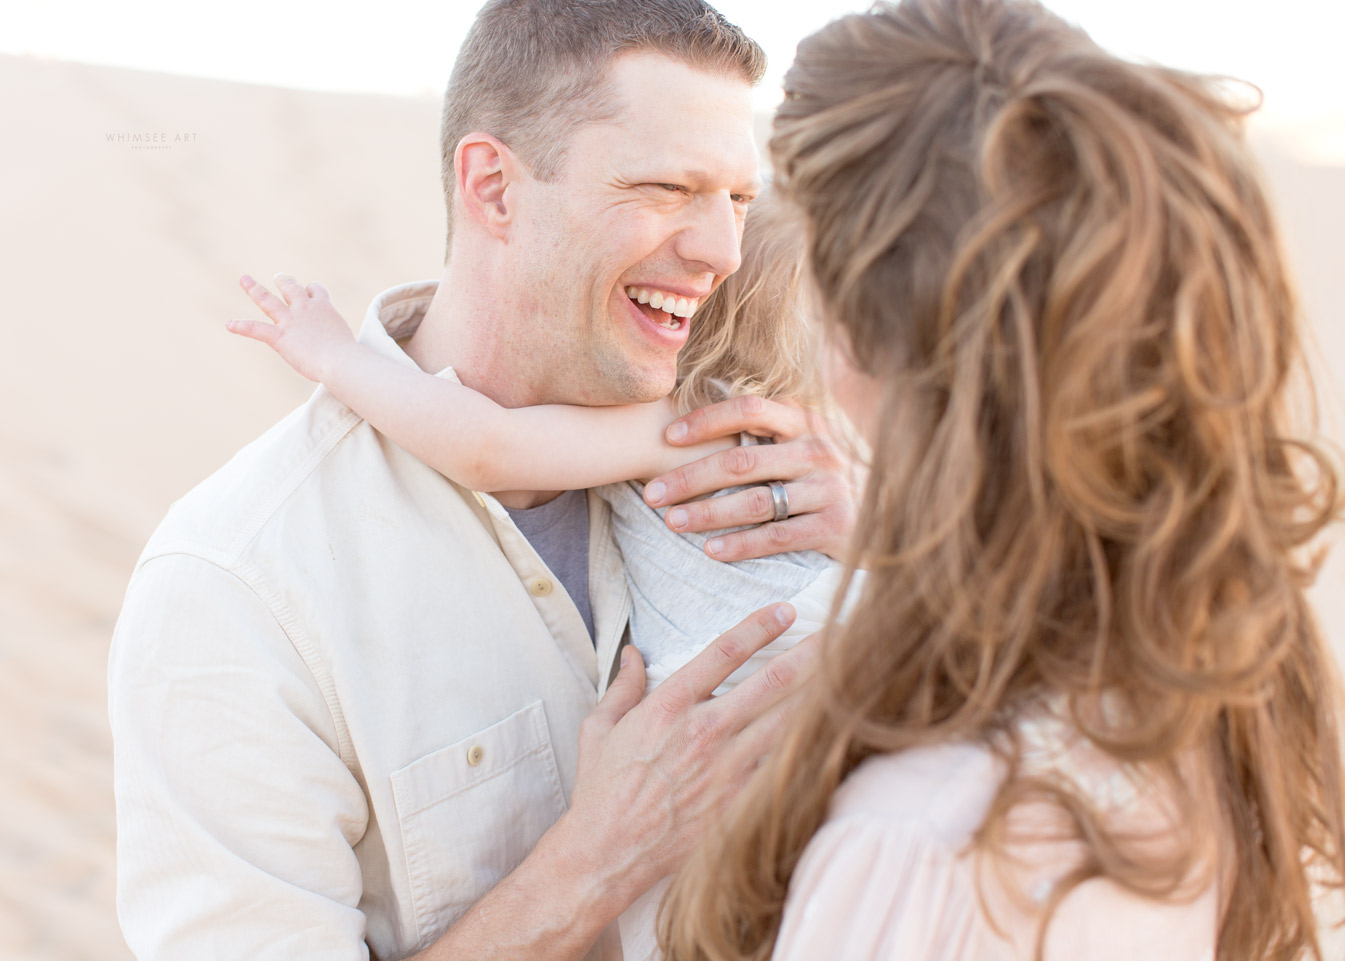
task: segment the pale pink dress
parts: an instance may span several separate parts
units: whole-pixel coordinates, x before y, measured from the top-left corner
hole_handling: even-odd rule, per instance
[[[779,961],[899,959],[903,961],[1029,961],[1034,958],[1040,910],[1056,882],[1076,863],[1081,849],[1073,843],[1043,841],[1014,848],[1028,867],[1011,888],[1025,893],[1014,899],[981,858],[967,850],[1002,778],[1002,765],[986,747],[956,743],[867,759],[837,790],[828,818],[807,847],[792,879],[773,959]],[[1068,894],[1047,930],[1045,957],[1049,961],[1211,961],[1215,956],[1219,911],[1218,885],[1197,880],[1187,886],[1185,902],[1160,904],[1129,894],[1112,883],[1094,879]],[[1134,774],[1079,739],[1071,726],[1048,717],[1022,723],[1026,765],[1041,774],[1070,780],[1121,826],[1162,825],[1163,808]]]

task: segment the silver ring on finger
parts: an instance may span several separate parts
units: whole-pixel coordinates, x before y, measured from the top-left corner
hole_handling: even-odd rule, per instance
[[[776,480],[768,484],[771,493],[774,509],[773,521],[778,522],[789,518],[789,503],[787,491],[784,482]]]

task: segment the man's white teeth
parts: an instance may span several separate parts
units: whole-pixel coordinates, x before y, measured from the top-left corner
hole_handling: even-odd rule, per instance
[[[627,297],[641,304],[647,304],[656,309],[660,309],[675,317],[688,318],[694,314],[699,304],[698,298],[687,298],[632,286],[626,288]]]

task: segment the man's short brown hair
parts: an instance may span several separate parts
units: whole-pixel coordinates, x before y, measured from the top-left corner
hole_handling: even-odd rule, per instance
[[[748,84],[757,84],[764,73],[767,58],[759,45],[702,0],[490,0],[479,12],[460,50],[445,95],[441,125],[442,172],[451,241],[455,150],[460,138],[477,129],[491,134],[517,152],[538,179],[549,180],[557,174],[572,133],[580,124],[608,121],[618,108],[606,75],[611,60],[627,50],[650,50],[708,71],[739,76]]]

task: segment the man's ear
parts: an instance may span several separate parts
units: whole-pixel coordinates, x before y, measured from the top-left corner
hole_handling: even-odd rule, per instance
[[[489,134],[478,131],[464,136],[455,147],[454,165],[458,193],[463,211],[499,240],[504,238],[514,214],[513,206],[517,198],[516,182],[523,165],[507,146]]]

